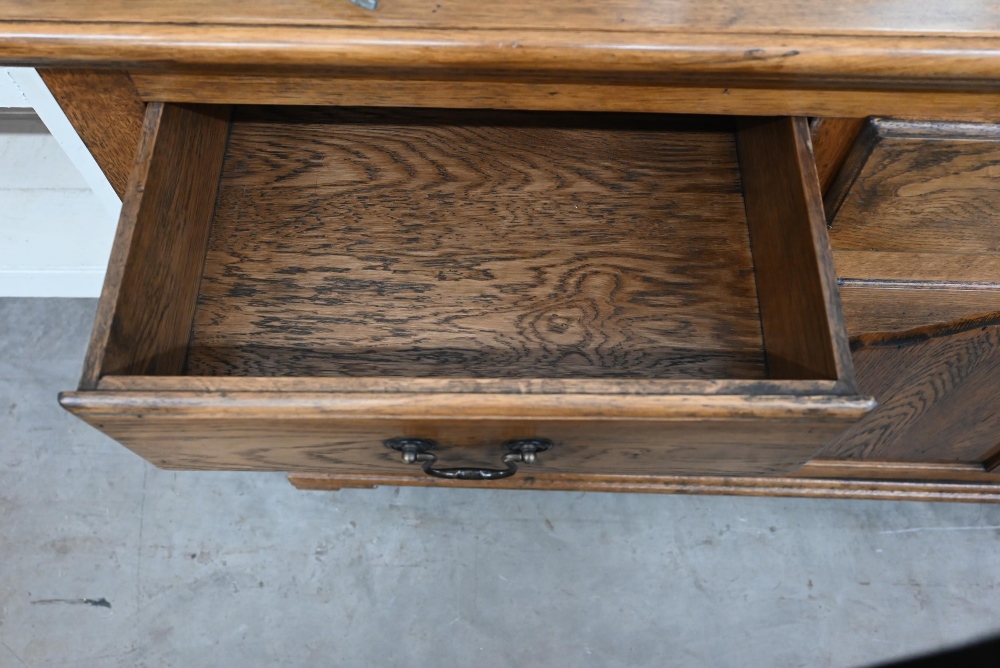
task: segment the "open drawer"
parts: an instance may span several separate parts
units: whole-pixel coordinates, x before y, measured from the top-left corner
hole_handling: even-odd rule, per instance
[[[186,106],[150,104],[80,389],[60,396],[63,406],[160,467],[191,469],[240,469],[424,475],[384,443],[404,437],[411,460],[439,459],[434,467],[465,467],[464,478],[504,476],[531,453],[505,456],[506,448],[552,446],[531,464],[532,473],[613,474],[774,474],[791,472],[874,405],[856,393],[806,123],[796,118],[740,119],[646,115],[279,107]]]

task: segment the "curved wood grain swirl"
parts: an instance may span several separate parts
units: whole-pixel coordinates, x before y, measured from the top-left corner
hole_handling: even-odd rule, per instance
[[[982,463],[1000,442],[1000,394],[997,389],[1000,378],[1000,328],[997,314],[990,314],[981,318],[894,334],[869,335],[854,340],[854,360],[859,390],[880,400],[878,407],[826,447],[821,454],[822,458],[880,461]]]
[[[466,112],[275,110],[251,109],[235,121],[225,163],[188,359],[189,375],[273,376],[600,377],[701,379],[765,377],[756,291],[732,129],[665,117]]]

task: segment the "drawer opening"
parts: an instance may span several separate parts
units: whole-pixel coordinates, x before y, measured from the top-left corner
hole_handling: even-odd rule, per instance
[[[122,271],[134,274],[118,286],[117,301],[142,313],[116,308],[96,376],[292,377],[337,379],[424,379],[469,379],[626,382],[633,390],[649,380],[661,392],[668,381],[844,380],[843,334],[824,230],[802,190],[810,175],[798,119],[737,119],[659,115],[348,108],[211,107],[153,104],[126,214],[133,219]]]
[[[61,395],[61,405],[159,466],[174,468],[365,472],[423,476],[382,444],[389,438],[433,439],[447,465],[495,467],[503,442],[541,437],[555,444],[531,474],[766,474],[791,472],[875,405],[856,393],[805,118],[728,119],[658,115],[530,113],[440,110],[194,106],[150,103],[79,390]]]

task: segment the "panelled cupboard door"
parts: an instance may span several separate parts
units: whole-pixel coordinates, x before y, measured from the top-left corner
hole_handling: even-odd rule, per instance
[[[920,477],[932,474],[924,465],[962,467],[982,478],[997,470],[1000,447],[1000,238],[1000,126],[993,124],[941,123],[875,118],[866,123],[826,196],[831,238],[859,386],[879,400],[880,406],[823,450],[822,458],[886,468],[890,463],[901,477],[907,475],[906,464],[915,465],[911,474]]]
[[[769,474],[792,472],[875,404],[856,391],[805,120],[394,109],[191,106],[150,104],[80,390],[62,395],[63,406],[156,464],[167,468],[240,469],[391,474],[461,468],[474,480],[513,470],[507,464],[562,474]],[[542,443],[536,457],[510,452],[515,441]],[[389,450],[392,439],[421,439],[420,451]]]

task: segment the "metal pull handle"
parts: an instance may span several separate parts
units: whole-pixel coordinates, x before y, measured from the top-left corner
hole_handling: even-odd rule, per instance
[[[518,470],[518,463],[531,464],[535,462],[537,453],[550,449],[553,445],[552,440],[539,438],[511,440],[503,444],[507,452],[500,461],[507,467],[502,469],[482,468],[438,468],[434,466],[438,457],[429,451],[438,445],[436,441],[430,439],[408,438],[395,438],[384,441],[385,446],[402,453],[401,460],[407,464],[422,462],[422,470],[429,475],[447,479],[481,481],[495,480],[513,476]]]

